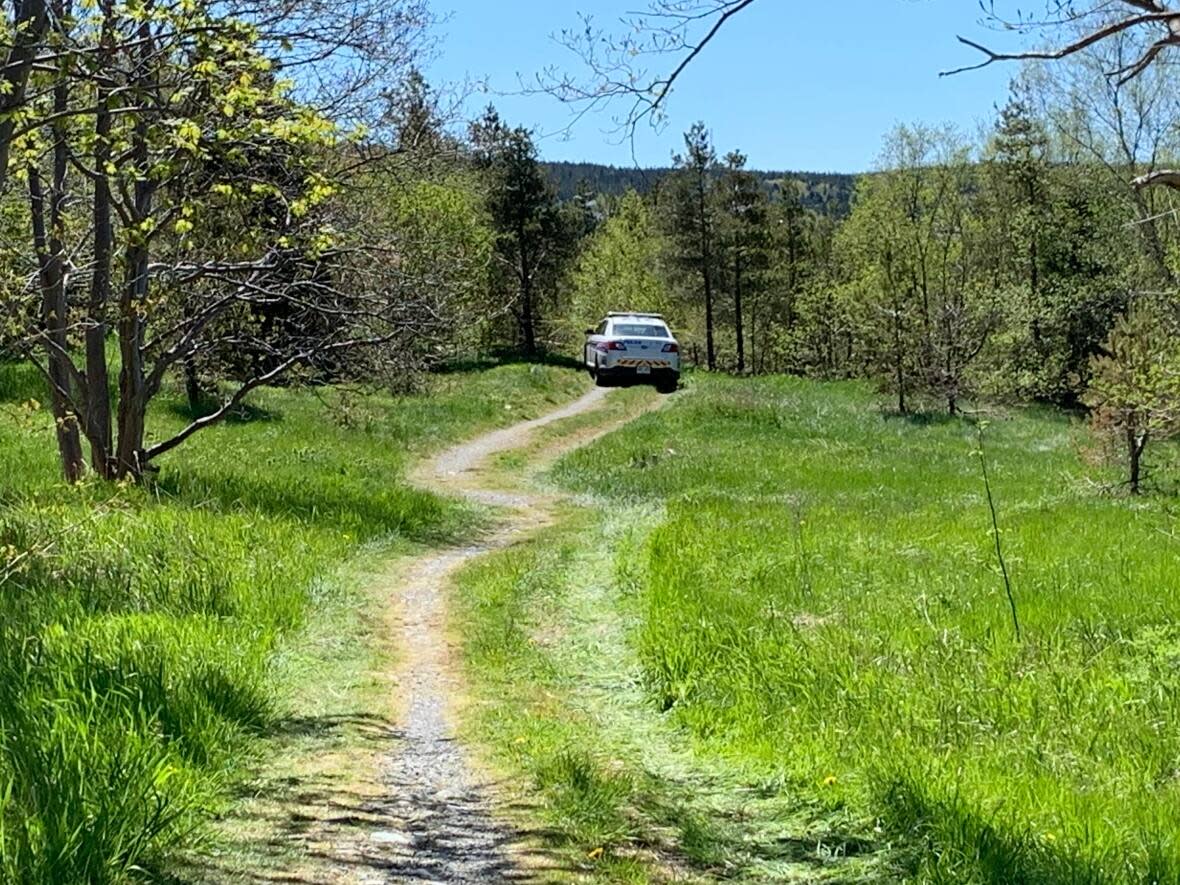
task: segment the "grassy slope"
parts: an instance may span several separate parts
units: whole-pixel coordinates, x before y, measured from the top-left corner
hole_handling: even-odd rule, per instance
[[[0,880],[35,882],[119,880],[139,866],[158,866],[167,849],[198,836],[197,820],[219,801],[225,778],[254,737],[282,727],[281,717],[315,705],[324,686],[283,640],[301,627],[314,636],[325,618],[339,618],[358,629],[336,603],[343,582],[334,567],[358,551],[388,549],[394,541],[431,543],[453,536],[471,523],[473,516],[399,481],[408,457],[478,430],[538,414],[584,389],[585,382],[572,371],[521,365],[436,378],[429,397],[356,396],[334,391],[261,391],[243,420],[204,432],[173,454],[150,490],[89,484],[73,489],[58,482],[48,418],[34,404],[41,386],[25,369],[0,365],[0,458],[6,466],[0,484]],[[185,421],[179,406],[163,400],[151,425],[158,434]],[[280,673],[289,702],[279,704],[275,676]]]
[[[1076,436],[1065,418],[1026,411],[990,423],[987,450],[1025,638],[1017,643],[995,563],[972,426],[961,421],[907,421],[883,415],[875,398],[859,385],[706,379],[673,406],[565,460],[555,475],[567,487],[643,514],[667,499],[659,525],[619,554],[620,591],[611,603],[631,624],[629,639],[650,708],[694,738],[698,760],[719,772],[743,768],[751,783],[784,784],[802,808],[843,809],[907,876],[944,882],[1180,882],[1180,854],[1174,823],[1180,810],[1180,690],[1175,507],[1170,497],[1135,501],[1099,495],[1078,457]],[[579,705],[581,678],[543,648],[539,652],[565,681],[560,695]],[[569,746],[594,747],[604,716],[583,727],[568,717]],[[494,570],[467,583],[466,596],[479,600],[486,588],[513,586]],[[553,586],[566,586],[571,572],[558,566]],[[849,866],[835,875],[856,878],[864,869]],[[768,878],[747,864],[748,877]]]

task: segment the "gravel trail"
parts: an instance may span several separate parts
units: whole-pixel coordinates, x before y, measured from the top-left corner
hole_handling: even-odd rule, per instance
[[[412,563],[392,590],[401,625],[398,679],[403,701],[398,744],[386,761],[382,780],[387,793],[388,827],[370,832],[363,851],[370,861],[355,881],[370,883],[487,883],[536,881],[544,876],[536,863],[519,863],[517,834],[494,818],[488,798],[488,787],[475,772],[464,747],[456,740],[453,724],[456,700],[462,691],[455,664],[457,654],[446,631],[446,589],[452,572],[473,558],[514,543],[550,522],[553,498],[524,488],[488,489],[480,484],[480,471],[495,454],[527,445],[533,429],[595,409],[606,394],[597,388],[572,403],[543,417],[490,433],[445,451],[411,476],[418,485],[507,509],[494,532],[473,545],[428,553]],[[585,436],[569,440],[564,448],[573,448],[589,441]],[[603,427],[595,436],[615,428],[616,424]],[[545,453],[556,457],[563,446]]]

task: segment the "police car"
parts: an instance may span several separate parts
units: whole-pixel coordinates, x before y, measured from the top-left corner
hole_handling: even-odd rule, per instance
[[[599,386],[608,386],[614,382],[653,383],[661,393],[671,393],[677,389],[681,366],[679,345],[661,315],[649,313],[619,312],[609,314],[595,329],[587,329],[583,363]]]

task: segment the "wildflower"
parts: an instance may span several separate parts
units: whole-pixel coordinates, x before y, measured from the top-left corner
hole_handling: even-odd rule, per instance
[[[835,775],[829,775],[822,782],[825,787],[829,787],[833,786],[837,783],[838,779]]]
[[[588,853],[587,857],[592,860],[598,860],[603,854],[605,850],[601,847],[597,847]]]

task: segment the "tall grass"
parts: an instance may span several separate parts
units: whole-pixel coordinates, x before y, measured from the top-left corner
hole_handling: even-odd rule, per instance
[[[1024,639],[1014,637],[977,458],[974,426],[967,422],[890,417],[860,385],[779,379],[741,382],[705,379],[694,395],[565,460],[557,475],[571,487],[623,501],[668,497],[666,521],[650,535],[640,568],[641,622],[635,637],[651,696],[709,749],[785,777],[810,799],[857,807],[912,846],[911,870],[921,882],[1180,883],[1180,580],[1175,499],[1161,495],[1138,501],[1102,493],[1078,458],[1078,438],[1066,418],[1049,412],[1016,412],[988,429],[987,458]]]
[[[438,377],[424,395],[395,397],[326,390],[262,390],[235,422],[203,432],[165,461],[161,475],[146,488],[60,483],[48,417],[27,404],[41,387],[27,369],[0,364],[0,560],[0,880],[20,883],[113,882],[161,871],[175,848],[201,838],[203,819],[223,802],[222,783],[253,738],[276,724],[269,663],[272,653],[312,616],[311,601],[332,590],[328,577],[336,564],[364,545],[399,537],[426,543],[454,536],[472,523],[472,514],[406,485],[402,477],[407,458],[482,428],[534,415],[584,389],[584,381],[570,370],[523,365]],[[165,399],[152,418],[152,433],[163,434],[188,419],[178,401]]]

